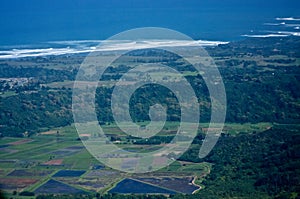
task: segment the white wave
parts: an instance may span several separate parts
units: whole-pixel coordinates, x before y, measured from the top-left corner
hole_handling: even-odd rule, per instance
[[[283,26],[290,27],[295,27],[300,26],[300,24],[286,24]]]
[[[54,55],[61,55],[75,52],[75,50],[70,48],[48,48],[46,49],[16,49],[4,51],[0,51],[0,58],[5,59],[10,58],[14,58],[31,57],[43,56]]]
[[[245,37],[262,38],[275,37],[285,37],[290,35],[280,34],[267,34],[265,35],[241,35]]]
[[[281,34],[286,34],[294,36],[300,36],[300,32],[296,32],[284,31],[279,31],[276,33]]]
[[[267,32],[275,34],[281,34],[291,36],[300,36],[300,32],[285,31],[265,31]]]
[[[289,17],[283,18],[277,17],[276,20],[281,21],[300,21],[300,18]]]
[[[226,44],[229,42],[199,40],[195,41],[179,40],[148,40],[134,41],[124,40],[120,41],[112,40],[104,40],[106,41],[98,40],[80,40],[76,41],[57,41],[51,42],[57,44],[61,44],[73,46],[73,47],[54,48],[34,49],[20,49],[4,50],[0,51],[0,59],[32,57],[55,55],[76,54],[80,53],[101,52],[109,51],[132,50],[151,48],[166,47],[181,47],[204,46],[216,46],[220,44]],[[95,43],[94,46],[84,45],[88,43]],[[80,45],[74,47],[73,45],[80,44]],[[100,43],[100,41],[101,45],[96,45]]]
[[[281,22],[283,23],[265,23],[262,25],[275,26],[279,26],[285,23],[286,22]]]
[[[300,27],[300,24],[288,24],[284,22],[280,22],[282,23],[264,23],[264,25],[273,26],[278,26],[291,27],[295,27],[293,28],[297,27]]]

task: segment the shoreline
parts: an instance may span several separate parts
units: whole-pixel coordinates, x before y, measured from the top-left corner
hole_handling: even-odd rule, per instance
[[[34,48],[35,45],[29,46],[25,48],[16,48],[16,46],[12,46],[6,50],[0,50],[0,59],[13,59],[31,57],[57,56],[62,55],[69,55],[89,53],[96,52],[103,52],[103,53],[119,51],[138,50],[144,49],[166,47],[192,47],[196,46],[207,47],[217,46],[221,44],[226,44],[231,43],[226,41],[220,41],[198,40],[152,40],[130,41],[125,40],[123,41],[113,41],[105,40],[101,42],[97,40],[80,40],[76,41],[65,41],[49,42],[45,44],[45,47],[40,47]],[[62,47],[55,47],[56,44],[60,44]],[[49,46],[49,44],[53,44],[53,47]]]

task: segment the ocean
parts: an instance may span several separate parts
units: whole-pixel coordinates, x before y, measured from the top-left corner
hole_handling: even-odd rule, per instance
[[[300,0],[277,0],[269,1],[253,0],[249,1],[231,0],[192,0],[188,1],[176,0],[154,0],[150,1],[128,0],[66,0],[62,1],[56,0],[30,0],[26,1],[20,0],[2,0],[0,4],[0,58],[14,58],[25,49],[23,57],[28,55],[28,50],[34,50],[38,51],[37,55],[59,54],[58,51],[71,51],[86,50],[113,35],[132,28],[149,27],[160,27],[172,29],[183,33],[196,40],[214,42],[218,41],[225,42],[240,40],[246,37],[265,37],[294,35],[300,37]],[[36,52],[30,52],[30,56],[34,56]]]

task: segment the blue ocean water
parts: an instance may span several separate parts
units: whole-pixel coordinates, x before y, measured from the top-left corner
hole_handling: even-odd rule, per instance
[[[241,35],[253,32],[262,32],[265,28],[263,23],[270,22],[277,17],[300,17],[300,1],[296,0],[275,0],[269,1],[253,0],[249,1],[231,0],[192,0],[188,1],[178,0],[154,0],[150,1],[128,0],[46,0],[42,1],[38,0],[4,0],[0,2],[0,45],[9,45],[26,44],[51,41],[64,40],[99,39],[105,39],[117,33],[128,29],[140,27],[150,26],[170,28],[186,34],[195,39],[218,40],[234,40],[239,39]]]
[[[77,40],[105,39],[115,34],[132,28],[152,26],[153,27],[161,27],[173,29],[181,32],[195,39],[229,41],[241,39],[243,35],[255,34],[259,35],[278,30],[276,25],[267,25],[264,23],[277,23],[275,19],[277,17],[287,18],[290,17],[300,17],[300,0],[274,0],[270,1],[252,0],[247,1],[235,0],[191,0],[187,1],[179,0],[154,0],[150,1],[130,0],[26,0],[2,0],[0,3],[0,46],[10,45],[33,44],[52,41]],[[289,32],[300,31],[294,27],[284,27],[290,28]],[[290,21],[295,23],[298,21]]]

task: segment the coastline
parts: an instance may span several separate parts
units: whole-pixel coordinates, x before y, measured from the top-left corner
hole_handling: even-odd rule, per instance
[[[31,48],[13,48],[5,50],[0,50],[0,59],[12,59],[30,57],[54,56],[61,55],[81,54],[85,53],[98,52],[109,52],[127,50],[132,50],[152,48],[165,47],[187,47],[200,46],[204,47],[213,46],[217,46],[221,44],[227,44],[230,42],[220,41],[194,40],[153,40],[131,41],[111,41],[91,40],[75,40],[73,41],[64,41],[48,42],[46,47],[44,48],[40,47],[35,49],[33,44]],[[59,47],[53,47],[58,44],[61,46]],[[51,48],[51,44],[54,45]]]

